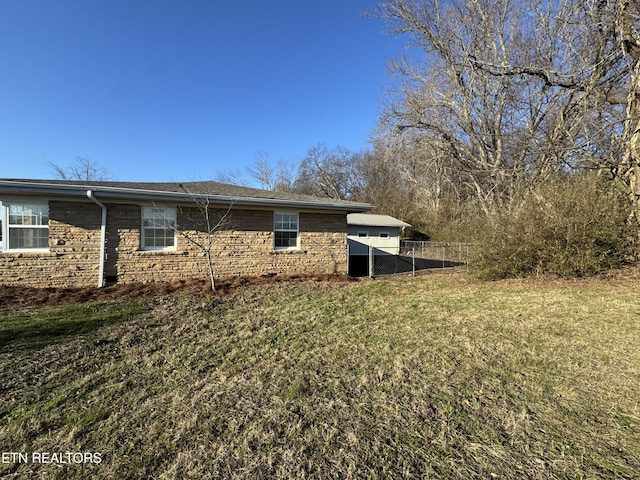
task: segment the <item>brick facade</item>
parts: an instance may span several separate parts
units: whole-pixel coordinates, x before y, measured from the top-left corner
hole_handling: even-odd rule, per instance
[[[296,250],[274,250],[274,210],[242,208],[233,209],[224,227],[213,234],[213,260],[216,276],[251,276],[267,274],[295,274],[346,273],[346,214],[342,212],[309,212],[299,210],[300,248]],[[0,284],[64,287],[97,285],[99,272],[101,210],[96,204],[84,201],[51,201],[49,203],[49,252],[18,253],[0,252]],[[107,203],[107,216],[105,276],[109,281],[128,282],[164,281],[194,277],[208,277],[207,264],[202,251],[188,238],[206,240],[203,218],[196,209],[187,205],[178,209],[178,232],[176,249],[172,251],[146,251],[141,249],[141,205]]]

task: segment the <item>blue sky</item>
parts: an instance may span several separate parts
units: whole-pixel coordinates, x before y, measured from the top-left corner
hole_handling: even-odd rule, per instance
[[[377,0],[168,1],[108,0],[1,0],[0,11],[0,178],[52,178],[52,172],[45,162],[66,166],[79,156],[88,157],[107,167],[119,181],[165,181],[213,178],[216,172],[252,164],[257,151],[266,151],[272,161],[299,159],[317,143],[359,150],[366,148],[379,114],[384,88],[390,80],[385,74],[387,59],[401,52],[399,40],[383,33],[383,21],[363,17],[362,12],[375,8]]]

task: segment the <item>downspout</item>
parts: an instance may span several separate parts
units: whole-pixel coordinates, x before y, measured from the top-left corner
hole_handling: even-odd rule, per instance
[[[105,261],[106,239],[107,210],[106,206],[94,197],[91,190],[87,190],[86,196],[102,209],[101,223],[100,254],[99,273],[98,286],[99,288],[103,287],[104,283],[104,269]]]

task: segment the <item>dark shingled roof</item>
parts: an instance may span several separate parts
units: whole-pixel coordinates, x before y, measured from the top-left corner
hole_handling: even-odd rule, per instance
[[[292,193],[271,191],[210,181],[186,182],[139,182],[93,181],[26,179],[25,179],[0,179],[0,193],[44,193],[64,195],[82,194],[83,191],[91,190],[99,196],[104,195],[110,198],[143,198],[158,199],[162,198],[187,201],[192,197],[209,197],[212,201],[231,202],[242,204],[276,204],[282,206],[287,203],[299,206],[327,208],[350,211],[370,211],[374,206],[361,203]]]

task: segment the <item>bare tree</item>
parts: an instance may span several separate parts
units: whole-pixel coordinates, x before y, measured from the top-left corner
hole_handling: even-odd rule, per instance
[[[361,154],[354,153],[343,147],[328,148],[321,144],[310,149],[300,165],[298,176],[293,185],[294,192],[338,199],[349,199],[354,197],[361,188],[361,178],[357,173],[357,166],[360,160]]]
[[[269,162],[268,157],[268,153],[262,150],[257,152],[256,153],[256,158],[253,166],[246,169],[251,178],[257,181],[262,189],[269,190],[273,190],[276,182],[274,169]]]
[[[378,12],[389,24],[393,33],[406,35],[414,48],[406,56],[391,63],[391,69],[401,80],[400,89],[389,98],[381,123],[381,136],[419,138],[433,153],[422,157],[432,167],[441,159],[438,169],[446,175],[448,182],[464,195],[472,195],[486,215],[518,208],[527,191],[552,172],[585,167],[606,168],[622,179],[627,173],[619,172],[619,167],[633,162],[625,161],[623,152],[630,152],[635,123],[629,120],[635,114],[626,113],[637,67],[637,34],[637,4],[622,0],[569,0],[524,2],[515,0],[386,0]]]
[[[422,197],[422,192],[418,189],[405,170],[405,162],[400,162],[396,155],[397,151],[386,148],[378,144],[374,149],[365,151],[351,158],[354,163],[352,170],[355,177],[353,191],[350,198],[357,201],[376,205],[375,212],[390,215],[413,224],[419,224],[424,215],[426,203]]]
[[[179,184],[180,188],[189,196],[193,206],[179,208],[182,218],[186,221],[184,225],[176,226],[177,232],[185,239],[202,253],[205,259],[210,278],[212,291],[216,290],[213,255],[216,237],[219,232],[231,228],[231,212],[233,204],[229,205],[226,209],[212,205],[208,195],[200,193],[195,193],[190,185]]]
[[[45,163],[50,167],[56,178],[64,180],[93,181],[106,181],[114,178],[106,167],[87,157],[78,156],[73,163],[66,167],[50,162]]]
[[[236,167],[234,168],[228,168],[223,171],[218,171],[214,176],[214,180],[223,183],[235,185],[246,186],[250,186],[250,180],[246,176],[242,169]]]
[[[256,151],[256,156],[252,166],[245,167],[244,171],[238,168],[229,169],[216,174],[216,179],[221,182],[226,183],[245,186],[252,186],[256,184],[262,189],[273,191],[289,192],[292,191],[294,182],[296,178],[297,166],[296,162],[279,159],[275,165],[269,160],[269,153],[263,150]]]
[[[619,0],[616,18],[616,27],[621,39],[621,48],[622,52],[628,60],[629,79],[629,86],[627,100],[626,119],[623,137],[626,143],[620,169],[614,170],[615,174],[623,178],[628,186],[636,208],[636,220],[640,223],[640,26],[640,6],[637,2],[629,0]]]
[[[562,24],[567,32],[559,36],[558,48],[562,51],[564,68],[550,61],[525,64],[521,62],[499,65],[492,64],[483,59],[473,59],[473,65],[492,75],[502,77],[523,76],[544,81],[547,86],[562,89],[573,97],[577,112],[581,118],[584,135],[578,136],[583,148],[579,151],[591,166],[610,171],[614,177],[625,184],[634,203],[636,220],[640,221],[640,32],[640,4],[627,0],[602,0],[597,2],[586,0],[565,0],[554,13],[555,21],[544,18],[548,30]],[[613,121],[605,113],[615,111],[617,115]],[[550,50],[550,45],[545,45],[545,50]],[[591,155],[596,150],[601,155]]]
[[[296,163],[292,161],[288,162],[280,158],[274,166],[269,160],[269,154],[264,150],[256,152],[256,158],[253,166],[247,168],[247,172],[253,180],[257,181],[262,189],[287,192],[292,190],[297,169]]]

